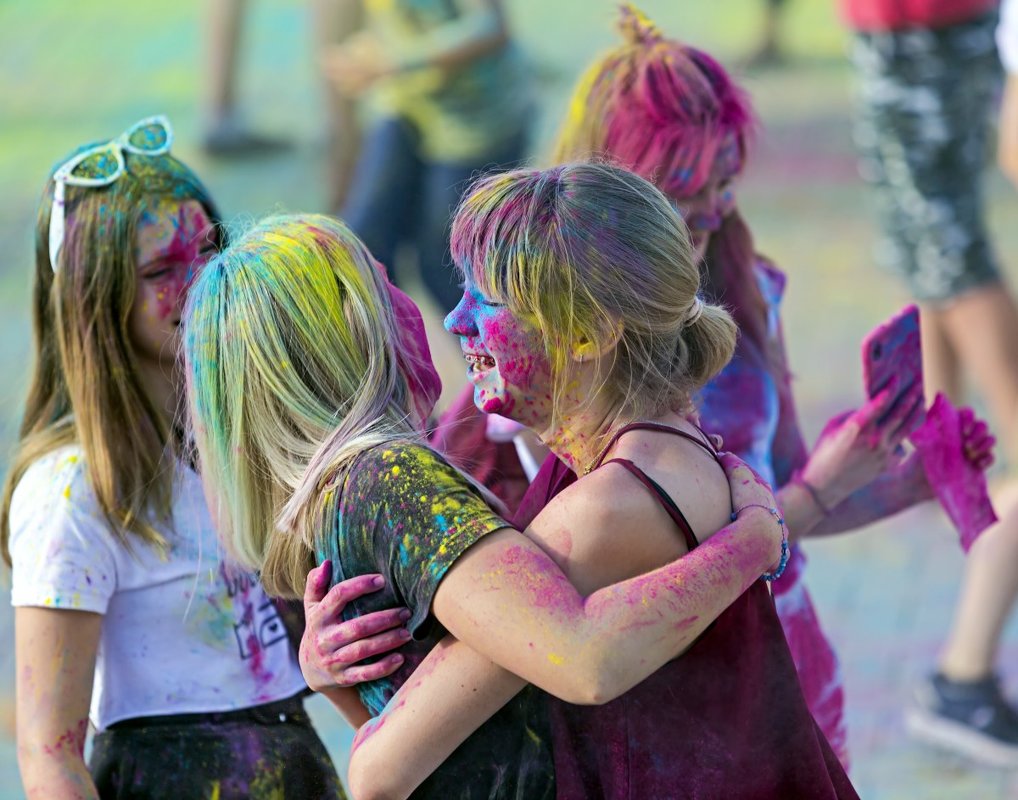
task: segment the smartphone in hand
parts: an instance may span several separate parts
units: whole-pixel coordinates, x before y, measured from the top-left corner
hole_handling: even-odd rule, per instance
[[[905,394],[917,381],[921,386],[923,378],[918,308],[913,304],[903,309],[889,320],[873,329],[865,338],[862,345],[864,383],[867,396],[872,399],[887,387],[893,378],[898,377],[896,392],[898,396]],[[898,400],[894,397],[889,407],[893,407]]]

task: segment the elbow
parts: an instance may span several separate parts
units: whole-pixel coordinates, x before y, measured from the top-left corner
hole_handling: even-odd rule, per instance
[[[347,783],[352,800],[382,800],[385,796],[376,782],[372,780],[372,776],[365,770],[355,765],[355,760],[351,758]]]
[[[351,756],[348,773],[348,786],[352,800],[404,800],[409,796],[409,792],[401,792],[391,782],[392,774],[391,770],[380,764],[376,763],[365,753],[357,749]]]
[[[478,55],[485,55],[503,50],[510,42],[510,34],[507,26],[501,16],[495,12],[491,12],[481,25],[476,38]]]
[[[571,670],[561,670],[561,677],[567,678],[563,683],[548,688],[547,691],[565,702],[576,705],[591,706],[603,705],[616,699],[631,687],[622,679],[617,670],[612,669],[607,659],[598,658],[588,664],[581,664]]]
[[[482,58],[501,52],[508,45],[510,40],[507,32],[503,31],[493,31],[493,32],[477,39],[467,55],[462,56],[465,61],[471,61]]]
[[[603,705],[616,699],[626,691],[629,687],[621,687],[618,681],[607,675],[602,674],[596,676],[578,689],[576,699],[568,701],[577,705],[596,706]]]
[[[574,705],[589,706],[599,706],[605,704],[616,698],[612,694],[597,687],[584,687],[564,701]]]

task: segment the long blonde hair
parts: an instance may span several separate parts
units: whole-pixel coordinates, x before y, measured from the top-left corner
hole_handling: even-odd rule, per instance
[[[173,451],[170,425],[152,405],[141,384],[127,326],[136,291],[135,235],[140,217],[154,199],[197,200],[214,223],[221,219],[208,193],[191,170],[170,155],[153,156],[126,154],[126,172],[106,187],[66,187],[67,228],[56,271],[50,264],[49,233],[54,187],[52,175],[46,184],[36,221],[34,282],[32,287],[34,367],[16,449],[4,487],[0,526],[0,554],[11,565],[9,512],[15,488],[32,462],[61,447],[77,443],[81,448],[90,485],[113,534],[128,546],[133,538],[158,547],[166,545],[153,520],[169,520],[172,495]],[[221,226],[216,225],[216,236],[223,236]],[[79,171],[90,166],[86,159]]]
[[[395,350],[398,333],[383,274],[365,246],[341,221],[324,215],[276,215],[262,220],[207,265],[190,290],[183,317],[185,366],[189,409],[203,480],[226,547],[241,564],[261,570],[262,583],[272,595],[299,597],[321,536],[330,526],[331,492],[340,487],[353,460],[367,449],[392,440],[419,440],[411,420],[412,399]]]

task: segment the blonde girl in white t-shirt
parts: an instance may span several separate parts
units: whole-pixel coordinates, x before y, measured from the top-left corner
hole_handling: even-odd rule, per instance
[[[46,184],[38,216],[33,306],[36,361],[19,441],[4,491],[0,549],[11,570],[16,633],[18,760],[28,798],[343,798],[336,771],[302,708],[306,688],[282,619],[256,578],[222,559],[202,490],[175,424],[182,390],[177,355],[181,302],[194,270],[225,242],[217,210],[204,187],[188,168],[169,154],[173,131],[164,117],[139,121],[115,140],[81,148],[56,168]],[[362,658],[406,640],[398,609],[377,613],[367,633],[383,632],[357,651]],[[388,675],[400,662],[392,655],[372,665],[351,669],[351,682]],[[97,732],[88,767],[82,755],[89,717]],[[349,582],[353,594],[377,590],[370,574]]]

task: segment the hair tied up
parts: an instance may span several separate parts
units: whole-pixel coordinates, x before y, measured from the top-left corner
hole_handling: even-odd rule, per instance
[[[624,39],[630,44],[639,44],[649,45],[662,41],[663,35],[658,27],[645,13],[629,2],[620,3],[620,14],[617,26]]]
[[[705,305],[699,296],[695,296],[693,301],[684,319],[682,327],[687,328],[697,323],[704,313]]]

